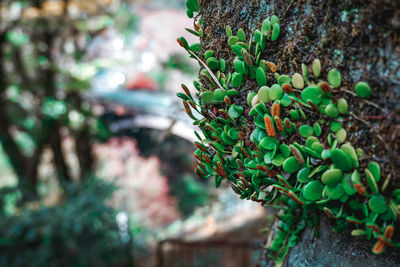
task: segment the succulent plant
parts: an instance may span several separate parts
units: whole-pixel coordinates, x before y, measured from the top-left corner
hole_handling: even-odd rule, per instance
[[[312,75],[308,72],[309,65],[303,64],[300,73],[278,74],[276,64],[262,59],[262,53],[268,43],[278,40],[280,31],[279,18],[273,15],[264,20],[260,29],[256,29],[252,35],[238,28],[236,37],[229,25],[225,29],[227,41],[232,51],[233,62],[226,62],[210,52],[193,51],[183,38],[178,39],[179,44],[187,50],[191,57],[197,59],[203,68],[200,72],[200,82],[195,81],[198,102],[185,90],[177,95],[183,100],[186,112],[199,127],[204,136],[196,144],[195,156],[199,164],[194,172],[201,178],[214,177],[217,188],[223,182],[230,183],[233,190],[243,199],[250,199],[265,205],[278,205],[283,209],[279,216],[279,229],[271,246],[267,248],[269,257],[280,263],[291,247],[299,243],[301,231],[307,226],[315,227],[318,219],[316,211],[323,212],[335,222],[334,232],[342,232],[349,228],[356,228],[352,235],[363,235],[368,239],[374,238],[378,240],[372,251],[376,254],[382,253],[387,245],[400,247],[400,242],[392,240],[400,212],[400,189],[395,189],[392,194],[383,194],[386,185],[381,182],[382,172],[378,163],[373,161],[366,165],[366,158],[360,163],[361,151],[346,141],[348,132],[342,123],[348,116],[350,107],[346,98],[340,92],[342,81],[341,73],[335,68],[328,71],[325,79],[320,59],[314,59],[311,65]],[[366,82],[359,82],[355,87],[356,94],[362,98],[371,96],[371,89]],[[242,86],[251,79],[259,86],[246,92]],[[191,108],[199,110],[204,117],[197,119],[191,112]],[[197,12],[192,2],[188,7],[194,7],[192,11]],[[244,93],[247,98],[243,101],[241,97]]]

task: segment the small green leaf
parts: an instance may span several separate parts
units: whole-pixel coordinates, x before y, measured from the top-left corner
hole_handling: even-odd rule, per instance
[[[280,32],[280,27],[278,23],[274,24],[273,26],[271,38],[271,41],[276,41],[279,36]]]
[[[346,99],[342,98],[340,98],[337,102],[338,110],[340,114],[348,114],[348,103]]]
[[[233,87],[237,87],[236,88],[241,86],[243,81],[243,74],[241,73],[236,73],[236,72],[232,75],[232,79],[231,83]]]
[[[285,158],[289,157],[291,152],[289,146],[285,144],[280,144],[279,149],[279,150]]]
[[[208,104],[214,100],[214,92],[212,91],[204,91],[201,96],[201,97],[205,104]]]
[[[232,30],[230,26],[226,26],[225,31],[226,34],[228,38],[232,36]]]
[[[341,149],[348,155],[352,162],[354,168],[358,168],[359,166],[359,164],[358,157],[354,148],[350,143],[346,143],[341,146]]]
[[[378,214],[382,214],[386,212],[387,209],[386,200],[383,196],[379,195],[375,195],[377,196],[373,196],[368,202],[368,205],[371,211]]]
[[[379,182],[381,177],[380,170],[380,165],[376,162],[373,161],[369,163],[368,166],[369,171],[371,172],[376,182]]]
[[[374,194],[378,194],[379,192],[379,190],[377,184],[373,175],[369,170],[370,169],[364,169],[365,174],[367,182],[369,187],[373,193]]]
[[[187,0],[186,3],[186,7],[191,10],[195,12],[199,11],[199,5],[198,0]]]
[[[234,68],[236,72],[245,74],[245,69],[246,67],[244,62],[237,57],[236,57],[233,62],[234,64]]]
[[[186,94],[178,92],[176,95],[180,98],[186,101],[191,99],[186,95]]]
[[[290,84],[291,80],[291,78],[287,75],[280,75],[278,79],[278,82],[280,86],[281,86],[286,83],[289,84]]]
[[[306,64],[302,63],[302,72],[304,79],[307,84],[310,84],[309,78],[308,69]]]
[[[308,183],[310,179],[309,177],[310,171],[311,170],[307,167],[300,169],[298,173],[297,174],[297,180],[301,183]]]
[[[224,59],[220,59],[220,68],[221,72],[225,72],[226,68],[226,61]]]
[[[219,101],[223,101],[226,95],[225,91],[221,89],[219,89],[219,88],[214,91],[214,96],[215,100]]]
[[[218,70],[219,68],[219,62],[215,57],[211,57],[207,59],[206,63],[209,68],[213,71]]]
[[[294,73],[296,74],[293,74],[292,79],[292,83],[293,87],[297,88],[298,89],[303,89],[304,87],[304,81],[303,77],[298,73]]]
[[[304,198],[310,201],[315,201],[321,198],[324,187],[321,183],[321,182],[317,180],[313,180],[305,185],[302,191]]]
[[[235,119],[239,117],[243,112],[243,107],[236,105],[232,105],[228,110],[228,114],[231,118]]]
[[[331,121],[330,126],[330,130],[335,133],[341,129],[342,127],[340,122],[336,121]]]
[[[239,57],[242,57],[242,51],[241,53],[242,49],[242,46],[235,44],[236,45],[232,45],[231,48],[235,55]]]
[[[212,50],[208,50],[204,52],[204,57],[207,59],[213,56],[213,51]]]
[[[301,97],[303,101],[307,103],[309,101],[311,101],[313,104],[318,105],[322,100],[323,95],[323,91],[319,88],[315,86],[309,86],[303,90],[301,94]]]
[[[266,76],[264,70],[260,67],[258,67],[256,71],[256,80],[259,86],[265,86],[267,81],[266,78]]]
[[[258,94],[258,98],[260,102],[265,103],[269,102],[270,100],[269,93],[269,89],[271,89],[266,86],[263,86],[259,89]]]
[[[352,196],[350,195],[354,195],[358,192],[357,191],[355,187],[348,178],[348,175],[344,175],[341,181],[344,190],[347,195]]]
[[[189,18],[193,18],[194,14],[192,10],[191,9],[187,9],[186,12],[186,13],[188,17]]]
[[[246,41],[246,38],[244,30],[242,28],[239,28],[238,32],[237,30],[237,36],[239,39],[239,40],[243,42]]]
[[[320,74],[321,70],[321,63],[319,59],[314,59],[312,63],[312,69],[313,73],[317,78]]]
[[[277,145],[275,139],[271,137],[267,137],[269,136],[265,137],[261,140],[260,145],[263,148],[267,150],[272,150],[276,149]]]
[[[331,169],[324,172],[321,177],[321,181],[326,185],[333,186],[340,182],[342,178],[343,174],[342,170],[338,169]]]
[[[337,148],[336,148],[332,150],[330,154],[330,157],[332,161],[335,165],[337,167],[344,171],[348,171],[352,170],[352,164],[351,160],[347,154],[342,150]]]
[[[334,88],[338,88],[341,84],[341,76],[340,72],[336,69],[331,69],[328,73],[328,81]]]
[[[322,130],[320,125],[318,122],[314,123],[313,128],[313,129],[316,136],[320,136],[322,132]]]
[[[249,92],[247,96],[247,102],[248,106],[252,107],[250,106],[252,106],[251,103],[251,102],[255,95],[258,95],[254,92]]]
[[[325,186],[325,191],[328,197],[329,198],[333,200],[337,200],[341,198],[343,196],[344,192],[344,190],[341,184],[342,183],[337,183],[339,184],[332,186],[328,186],[330,185]]]
[[[313,135],[313,128],[311,126],[307,125],[304,125],[300,126],[298,130],[299,130],[300,135],[305,138],[309,137],[309,136]]]
[[[194,52],[199,52],[201,49],[201,44],[197,43],[189,46],[189,50],[193,51]]]
[[[367,98],[367,97],[371,96],[371,89],[367,82],[358,82],[355,87],[355,91],[358,96],[362,98]]]
[[[264,36],[266,36],[271,30],[271,24],[269,19],[265,19],[262,24],[262,26],[261,31]]]
[[[278,84],[274,84],[269,90],[269,96],[271,100],[277,100],[281,99],[283,95],[283,91],[280,85]]]
[[[284,161],[283,166],[284,171],[289,173],[293,173],[299,170],[300,166],[299,162],[297,160],[294,156],[291,156]]]
[[[327,105],[325,109],[325,111],[326,115],[330,117],[335,118],[339,116],[339,111],[336,105],[332,103],[328,105]]]
[[[272,15],[271,18],[271,24],[272,26],[276,24],[279,24],[279,19],[276,15]]]
[[[231,46],[235,45],[239,40],[237,36],[230,36],[228,40],[228,45]]]

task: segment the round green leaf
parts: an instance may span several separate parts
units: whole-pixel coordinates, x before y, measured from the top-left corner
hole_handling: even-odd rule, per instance
[[[301,94],[301,97],[304,102],[311,101],[313,104],[318,105],[322,100],[323,95],[323,91],[319,88],[315,86],[309,86],[303,90]]]
[[[271,22],[271,25],[279,24],[279,19],[276,15],[272,15],[271,17],[271,21],[270,19]]]
[[[352,170],[352,164],[351,160],[347,154],[342,150],[337,148],[334,148],[330,153],[330,157],[332,161],[335,165],[337,167],[344,171],[348,171]]]
[[[305,138],[309,137],[309,136],[313,135],[313,128],[311,126],[307,125],[304,125],[300,126],[298,130],[299,130],[300,135]]]
[[[355,87],[355,91],[358,96],[362,98],[367,98],[367,97],[371,96],[371,89],[367,82],[358,82]]]
[[[276,142],[274,138],[270,137],[266,136],[268,137],[265,137],[261,140],[260,145],[263,148],[267,150],[274,150],[277,146]]]
[[[332,103],[330,103],[330,104],[326,106],[325,110],[325,114],[330,117],[334,118],[338,117],[339,113],[339,111],[336,105]]]
[[[292,83],[293,87],[297,88],[298,89],[303,89],[304,87],[304,81],[303,77],[298,73],[294,73],[296,74],[293,74],[292,79]]]
[[[299,170],[300,166],[299,162],[297,160],[294,156],[291,156],[284,161],[283,166],[284,171],[289,173],[293,173]]]
[[[282,98],[283,92],[283,91],[280,85],[278,84],[274,84],[269,90],[269,96],[271,100],[278,100]]]
[[[341,123],[337,121],[332,121],[330,124],[330,130],[335,133],[342,128]]]
[[[219,62],[215,57],[211,57],[207,59],[206,63],[209,68],[214,71],[219,69]]]
[[[223,101],[225,97],[225,95],[226,95],[224,90],[218,88],[218,90],[217,88],[214,92],[214,96],[215,100],[219,101]]]
[[[368,202],[368,205],[371,211],[378,214],[382,214],[386,212],[387,209],[386,200],[383,196],[379,195],[375,195],[377,196],[373,196]]]
[[[326,185],[333,186],[337,184],[342,179],[343,173],[340,169],[331,169],[326,171],[322,174],[321,181]]]
[[[325,191],[329,199],[335,200],[339,199],[343,196],[344,192],[344,190],[340,182],[336,185],[332,186],[328,186],[328,184],[325,188]]]
[[[267,86],[263,86],[259,89],[258,94],[258,98],[260,102],[265,103],[270,101],[269,92],[270,87],[269,89]]]
[[[313,180],[305,185],[302,191],[304,198],[310,201],[315,201],[321,198],[324,187],[321,183],[321,182],[317,180]]]
[[[345,98],[340,98],[337,102],[338,110],[340,114],[344,114],[344,115],[348,113],[348,103]]]
[[[334,88],[338,88],[341,84],[341,76],[340,72],[336,69],[331,69],[328,73],[328,81]]]
[[[199,11],[199,5],[198,0],[187,0],[186,3],[186,7],[191,10],[196,12]]]
[[[309,177],[310,171],[311,170],[307,167],[300,169],[298,173],[297,174],[297,180],[302,183],[308,183],[310,179]]]
[[[240,87],[242,85],[243,79],[243,74],[241,73],[236,73],[236,72],[232,75],[232,79],[231,83],[233,87]]]

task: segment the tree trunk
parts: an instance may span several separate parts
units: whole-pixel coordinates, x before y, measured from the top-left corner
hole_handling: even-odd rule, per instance
[[[268,44],[261,57],[276,64],[278,73],[285,74],[301,73],[301,62],[310,65],[313,59],[319,58],[322,66],[321,76],[326,77],[328,69],[338,68],[342,75],[342,88],[354,92],[354,84],[361,80],[367,81],[371,86],[373,92],[369,102],[362,106],[358,97],[351,94],[345,94],[353,116],[351,127],[347,128],[348,140],[355,146],[363,149],[367,159],[374,160],[380,164],[384,179],[390,175],[389,192],[400,185],[400,107],[398,103],[400,98],[400,2],[396,0],[356,1],[346,0],[312,1],[302,0],[294,1],[273,0],[269,1],[263,0],[254,1],[248,0],[201,0],[200,14],[204,22],[204,37],[200,40],[204,50],[213,50],[216,58],[223,58],[231,63],[235,56],[227,43],[225,27],[229,25],[234,33],[240,28],[244,29],[247,39],[256,29],[260,29],[264,19],[274,14],[280,18],[280,35],[278,41]],[[383,256],[374,256],[371,252],[372,243],[362,238],[356,239],[348,233],[344,235],[334,235],[324,218],[320,227],[322,239],[310,238],[310,233],[305,230],[301,243],[292,249],[287,258],[288,266],[393,266],[398,264],[399,251],[391,250]],[[253,81],[244,81],[241,99],[245,101],[248,90],[256,90],[259,86]],[[358,258],[364,260],[359,263]]]

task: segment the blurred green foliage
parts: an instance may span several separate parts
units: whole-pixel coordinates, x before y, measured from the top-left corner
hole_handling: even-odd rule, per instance
[[[126,38],[136,29],[137,19],[129,5],[118,1],[79,0],[59,1],[45,0],[41,1],[27,0],[14,1],[6,0],[1,2],[0,15],[1,19],[0,36],[0,142],[11,166],[18,179],[18,185],[22,188],[23,196],[28,191],[37,192],[39,177],[38,177],[40,158],[47,149],[51,150],[57,175],[53,177],[60,181],[72,181],[74,172],[68,164],[68,156],[63,151],[64,138],[69,136],[74,144],[77,163],[73,168],[81,172],[76,176],[84,178],[92,174],[94,159],[91,154],[93,143],[98,140],[104,141],[111,136],[108,130],[93,111],[91,104],[83,94],[91,88],[91,80],[99,70],[114,64],[110,54],[103,55],[98,46],[92,45],[97,37],[104,37],[111,27]]]
[[[15,213],[15,203],[20,196],[17,191],[10,189],[0,191],[1,214],[0,219],[0,266],[132,266],[132,238],[140,229],[130,225],[126,234],[122,236],[123,230],[116,221],[117,211],[106,205],[105,201],[115,189],[114,185],[91,177],[80,185],[69,183],[65,188],[68,196],[63,202],[52,207],[42,206],[35,208],[23,208]]]
[[[195,74],[197,70],[193,64],[189,61],[185,55],[178,53],[170,55],[170,56],[167,61],[163,62],[163,65],[162,63],[164,69],[176,69],[186,74],[193,75]]]
[[[173,183],[171,183],[171,193],[177,197],[178,201],[178,207],[184,216],[190,215],[194,211],[196,207],[204,206],[208,202],[209,198],[209,189],[207,185],[197,180],[191,175],[187,175],[178,179]]]

